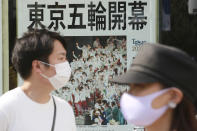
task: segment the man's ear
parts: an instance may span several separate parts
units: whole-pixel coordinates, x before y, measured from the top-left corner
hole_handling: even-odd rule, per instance
[[[176,88],[174,88],[170,91],[171,101],[171,102],[175,102],[173,103],[178,104],[182,101],[183,97],[183,93],[180,89]]]
[[[40,70],[41,66],[41,63],[37,60],[33,60],[32,63],[32,70],[36,72],[37,73],[41,73],[41,68]]]

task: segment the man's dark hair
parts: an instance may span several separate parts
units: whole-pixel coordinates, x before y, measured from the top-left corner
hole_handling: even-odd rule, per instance
[[[51,53],[52,53],[54,45],[54,41],[57,40],[59,40],[62,44],[65,49],[66,49],[66,44],[64,38],[58,33],[49,31],[45,29],[32,29],[25,33],[24,34],[21,38],[17,39],[15,45],[14,49],[12,53],[12,62],[15,68],[20,75],[23,79],[27,79],[31,74],[32,68],[32,61],[34,60],[38,60],[49,63],[48,62],[48,58]]]

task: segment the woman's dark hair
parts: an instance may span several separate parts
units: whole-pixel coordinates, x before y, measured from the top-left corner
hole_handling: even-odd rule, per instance
[[[59,40],[62,44],[65,49],[66,49],[66,45],[65,41],[63,37],[59,35],[59,33],[49,31],[45,29],[34,29],[30,30],[26,33],[20,38],[16,40],[15,46],[13,51],[12,54],[12,62],[15,68],[20,75],[23,79],[27,79],[31,74],[32,68],[32,61],[35,60],[40,60],[48,63],[48,58],[51,53],[52,53],[54,45],[54,42],[55,40]]]
[[[173,113],[173,117],[171,125],[171,130],[169,131],[197,131],[197,120],[195,116],[196,114],[196,110],[194,105],[185,95],[182,100],[175,109]]]

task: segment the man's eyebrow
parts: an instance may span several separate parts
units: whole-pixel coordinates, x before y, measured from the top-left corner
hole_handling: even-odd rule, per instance
[[[62,52],[58,53],[58,55],[61,55],[66,56],[66,52]]]

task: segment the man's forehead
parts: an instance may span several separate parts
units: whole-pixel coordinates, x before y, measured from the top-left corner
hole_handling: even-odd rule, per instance
[[[54,42],[54,46],[53,50],[57,52],[60,52],[58,51],[62,52],[66,51],[66,50],[63,45],[59,40],[55,40]]]

